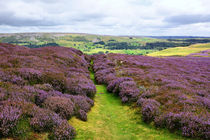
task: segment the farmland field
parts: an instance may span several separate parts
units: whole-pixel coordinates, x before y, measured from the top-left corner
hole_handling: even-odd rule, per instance
[[[209,50],[210,48],[210,44],[195,44],[197,45],[192,45],[188,47],[181,47],[171,48],[156,52],[148,54],[148,56],[185,56],[189,55],[193,53],[198,53],[202,51]]]

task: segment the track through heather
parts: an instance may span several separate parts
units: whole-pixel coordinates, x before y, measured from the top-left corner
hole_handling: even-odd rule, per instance
[[[140,114],[137,114],[135,110],[130,107],[126,105],[122,105],[120,99],[113,94],[107,92],[105,85],[97,85],[94,78],[94,73],[91,71],[90,75],[96,86],[97,93],[94,99],[95,103],[91,110],[88,114],[88,121],[84,122],[74,117],[68,122],[77,130],[77,135],[75,139],[82,140],[146,140],[144,139],[151,140],[181,140],[185,138],[162,129],[161,130],[157,129],[151,125],[146,124],[141,121]]]

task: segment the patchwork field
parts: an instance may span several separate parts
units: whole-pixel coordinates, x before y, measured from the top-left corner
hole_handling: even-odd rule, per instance
[[[63,46],[68,47],[75,48],[82,51],[83,53],[91,55],[92,54],[98,54],[117,53],[133,55],[149,55],[153,56],[159,55],[159,51],[161,56],[164,55],[164,56],[169,55],[173,55],[174,51],[178,53],[177,55],[185,55],[192,52],[192,53],[201,51],[204,49],[197,49],[193,47],[187,47],[190,45],[200,43],[210,43],[210,38],[202,38],[196,37],[192,38],[186,37],[180,37],[178,40],[176,37],[172,38],[162,37],[155,37],[133,36],[110,36],[102,35],[82,34],[60,33],[18,33],[16,34],[0,34],[0,42],[4,43],[8,43],[25,46],[31,48],[38,48],[46,46]],[[174,48],[176,47],[183,47],[181,48]]]

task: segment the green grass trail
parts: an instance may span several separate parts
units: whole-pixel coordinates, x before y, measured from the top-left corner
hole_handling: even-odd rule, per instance
[[[113,94],[107,92],[105,85],[96,85],[97,93],[94,99],[95,103],[91,110],[88,114],[88,121],[86,122],[80,120],[74,117],[68,122],[76,129],[77,133],[76,140],[180,140],[184,138],[175,134],[171,133],[166,130],[161,129],[161,130],[156,129],[151,125],[146,124],[141,121],[140,114],[137,114],[135,110],[126,105],[122,105],[120,99]],[[91,79],[94,80],[94,75],[95,74],[91,73]]]

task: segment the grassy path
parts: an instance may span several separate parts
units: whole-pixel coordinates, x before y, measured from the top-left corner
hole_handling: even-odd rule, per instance
[[[81,140],[180,140],[184,138],[175,134],[170,133],[165,130],[158,130],[153,127],[142,122],[138,114],[135,113],[135,110],[125,105],[122,105],[120,100],[112,94],[108,93],[104,85],[96,85],[97,91],[95,98],[95,105],[88,114],[88,121],[84,122],[75,118],[76,117],[72,118],[69,122],[75,129],[76,127],[77,134],[76,139]],[[91,73],[91,78],[94,79],[93,73]]]

